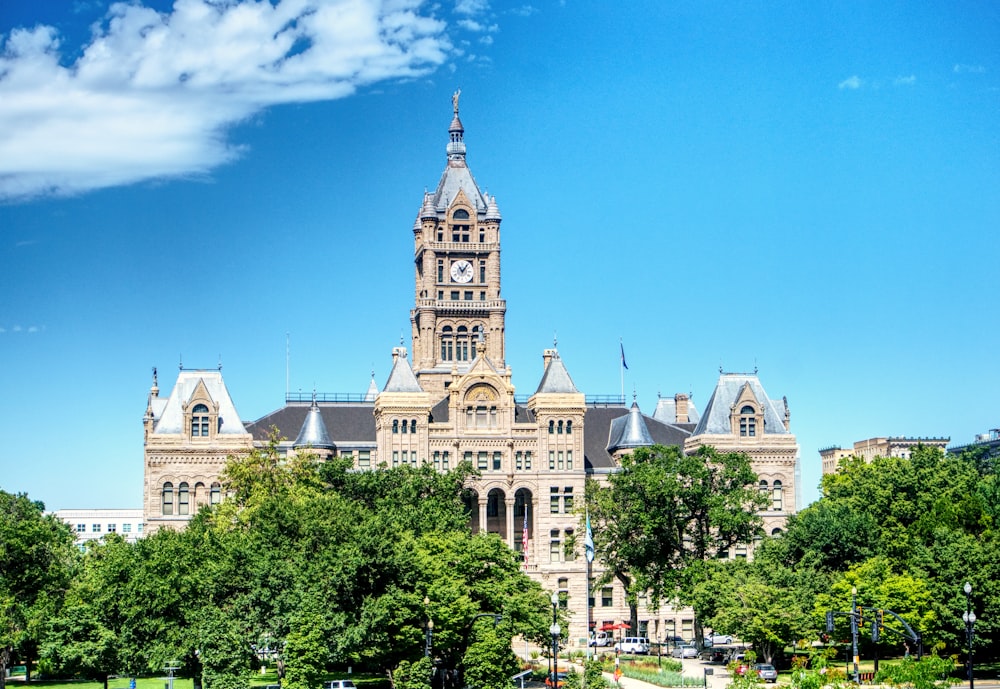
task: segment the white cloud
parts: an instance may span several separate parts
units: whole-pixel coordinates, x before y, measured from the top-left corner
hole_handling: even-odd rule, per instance
[[[846,89],[855,90],[860,88],[863,83],[862,79],[856,75],[854,75],[837,84],[839,89]]]
[[[981,65],[977,65],[955,64],[952,70],[956,73],[983,73],[987,70]]]
[[[417,76],[433,71],[455,54],[444,20],[420,12],[421,0],[283,0],[276,2],[177,0],[169,15],[137,4],[115,3],[74,64],[60,63],[60,38],[51,26],[12,30],[0,47],[0,199],[74,193],[149,179],[202,174],[242,153],[226,140],[226,128],[271,105],[342,98],[361,87],[384,80]],[[469,16],[488,7],[484,1],[460,0],[462,14]]]
[[[489,4],[487,0],[456,0],[455,5],[455,12],[459,14],[473,15],[483,13],[489,8]]]
[[[513,8],[508,12],[517,16],[528,17],[540,11],[532,5],[523,5],[519,7]]]
[[[894,85],[900,86],[904,86],[913,85],[916,83],[916,76],[911,74],[907,76],[901,76],[897,77],[894,81]]]

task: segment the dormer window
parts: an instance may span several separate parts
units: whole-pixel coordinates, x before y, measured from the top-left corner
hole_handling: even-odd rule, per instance
[[[191,437],[209,437],[210,420],[209,411],[207,406],[203,404],[198,404],[192,409],[191,426]]]
[[[740,429],[740,436],[745,437],[756,437],[756,411],[751,405],[746,405],[741,408],[740,413],[739,425]]]

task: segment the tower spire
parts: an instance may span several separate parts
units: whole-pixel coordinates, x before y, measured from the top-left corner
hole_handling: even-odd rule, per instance
[[[461,93],[461,89],[457,89],[452,96],[453,112],[453,119],[449,127],[449,143],[447,147],[448,160],[450,165],[459,165],[464,166],[465,162],[466,148],[464,142],[464,128],[459,118],[459,98]]]

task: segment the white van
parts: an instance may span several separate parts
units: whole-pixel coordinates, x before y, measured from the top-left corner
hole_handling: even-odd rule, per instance
[[[603,631],[597,631],[595,632],[591,632],[589,642],[589,646],[603,647],[609,645],[611,640],[607,632]]]
[[[649,643],[648,638],[642,637],[625,637],[615,645],[615,650],[627,654],[649,654]]]

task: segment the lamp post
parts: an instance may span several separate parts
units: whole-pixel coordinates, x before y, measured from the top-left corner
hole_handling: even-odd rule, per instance
[[[433,627],[433,621],[430,617],[429,610],[427,610],[428,617],[426,625],[425,642],[424,657],[430,657],[432,647]],[[425,596],[424,603],[426,611],[430,603],[429,598]]]
[[[970,689],[974,689],[973,662],[973,651],[974,629],[975,623],[977,618],[972,608],[971,597],[972,587],[970,583],[966,582],[963,588],[966,598],[966,611],[963,613],[962,618],[966,628],[967,650],[967,673]]]
[[[558,689],[558,644],[561,630],[557,620],[557,611],[559,603],[559,597],[558,592],[554,592],[551,597],[553,613],[553,622],[550,628],[550,632],[552,639],[553,672],[551,686],[552,689]]]
[[[858,612],[856,599],[857,591],[857,587],[852,587],[852,613],[851,620],[852,642],[852,650],[854,678],[855,683],[860,684],[859,669],[858,638]]]

